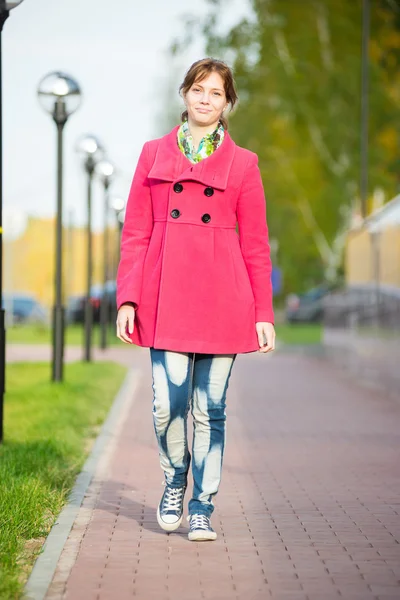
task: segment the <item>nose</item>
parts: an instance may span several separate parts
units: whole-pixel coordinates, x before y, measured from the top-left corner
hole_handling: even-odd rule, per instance
[[[204,91],[201,98],[201,103],[203,104],[207,104],[209,103],[209,99],[208,92]]]

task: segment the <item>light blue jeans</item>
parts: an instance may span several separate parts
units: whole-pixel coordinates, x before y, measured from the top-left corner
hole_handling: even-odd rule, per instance
[[[190,407],[193,418],[193,440],[192,451],[193,495],[189,503],[189,514],[201,513],[210,516],[214,509],[212,499],[218,491],[221,477],[222,462],[225,443],[226,397],[230,375],[236,355],[221,355],[174,352],[150,348],[153,384],[153,413],[154,425],[158,443],[161,468],[164,472],[167,484],[173,487],[186,486],[191,457],[188,446],[187,433],[187,418]]]

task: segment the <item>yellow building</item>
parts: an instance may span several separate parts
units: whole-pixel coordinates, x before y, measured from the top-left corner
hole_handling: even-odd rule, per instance
[[[55,243],[55,219],[42,219],[30,217],[24,234],[15,241],[4,241],[4,292],[9,293],[26,293],[34,296],[48,308],[53,304],[54,287]],[[85,293],[87,272],[87,236],[85,228],[63,228],[63,284],[64,302],[70,296]],[[93,283],[101,283],[103,279],[103,234],[96,232],[93,236]],[[114,279],[117,259],[117,230],[109,230],[109,257],[110,279]]]
[[[384,286],[400,288],[400,194],[368,217],[361,226],[349,231],[346,242],[345,261],[346,282],[348,285],[377,284]]]

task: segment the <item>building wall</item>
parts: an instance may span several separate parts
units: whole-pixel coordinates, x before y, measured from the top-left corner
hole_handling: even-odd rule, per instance
[[[345,267],[346,281],[349,285],[354,284],[372,283],[378,280],[381,284],[397,286],[400,287],[400,227],[391,227],[377,234],[372,234],[365,229],[354,230],[349,232],[346,243],[345,256]]]
[[[384,284],[393,285],[400,287],[400,227],[395,228],[393,227],[388,229],[381,235],[380,252],[380,282]]]
[[[55,237],[55,219],[43,219],[29,218],[28,225],[22,237],[12,242],[4,241],[4,292],[21,292],[33,295],[46,306],[50,307],[53,302],[54,289]],[[63,228],[63,288],[65,301],[68,296],[85,293],[87,272],[87,239],[86,230],[81,228]],[[103,234],[96,232],[93,236],[93,283],[101,283],[103,276]],[[109,230],[109,248],[110,280],[115,277],[117,246],[117,230]]]
[[[346,282],[349,284],[357,284],[370,282],[372,279],[372,265],[369,259],[371,252],[371,246],[369,234],[366,230],[349,231],[346,242],[345,257],[345,266]]]

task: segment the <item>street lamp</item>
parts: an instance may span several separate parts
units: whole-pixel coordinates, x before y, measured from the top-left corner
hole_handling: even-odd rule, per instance
[[[120,255],[121,239],[123,226],[125,221],[126,213],[126,207],[125,207],[117,213],[117,235],[118,233],[117,240],[118,244],[117,263],[117,268],[119,261]]]
[[[77,152],[83,156],[84,160],[84,167],[88,177],[87,184],[87,279],[85,309],[85,323],[84,346],[84,361],[91,362],[91,343],[93,319],[93,309],[91,301],[92,275],[93,262],[92,253],[92,188],[93,176],[96,165],[102,158],[104,153],[103,147],[97,138],[92,135],[84,135],[79,138],[76,147]]]
[[[22,3],[23,0],[16,0],[10,1],[4,0],[0,0],[0,36],[4,24],[9,15],[10,11],[15,8]],[[0,47],[0,51],[1,53],[1,49]]]
[[[125,201],[121,198],[117,196],[111,198],[110,202],[110,206],[113,210],[115,214],[116,222],[116,258],[115,273],[116,275],[119,260],[120,248],[120,236],[123,223],[120,219],[120,214],[124,215]]]
[[[110,200],[110,206],[114,211],[116,216],[117,224],[118,222],[118,215],[124,210],[125,206],[125,201],[121,198],[118,196],[113,196]]]
[[[369,110],[369,56],[368,56],[371,21],[370,10],[371,12],[370,0],[362,0],[362,34],[361,57],[361,109],[360,132],[360,184],[361,214],[363,219],[366,218],[368,210],[367,206],[368,192],[368,132]]]
[[[117,196],[115,196],[110,199],[110,205],[115,215],[116,220],[115,239],[115,249],[112,256],[115,256],[115,261],[113,265],[113,272],[116,279],[117,276],[118,265],[119,261],[122,223],[119,219],[119,215],[124,212],[125,204],[125,200]],[[116,321],[117,315],[113,310],[113,314],[111,315],[112,321]],[[115,303],[112,305],[115,306]],[[116,312],[116,306],[115,309]]]
[[[53,333],[52,356],[52,381],[63,381],[64,328],[64,312],[62,292],[62,213],[63,191],[62,187],[63,173],[63,130],[69,116],[78,109],[81,99],[81,94],[78,83],[69,76],[61,72],[52,72],[44,77],[40,82],[38,88],[38,96],[40,104],[52,117],[57,127],[57,206],[55,252],[55,295],[53,309]]]
[[[2,232],[2,195],[3,187],[2,168],[3,164],[2,159],[2,34],[3,26],[10,13],[8,12],[20,4],[22,0],[16,0],[12,1],[0,0],[0,442],[3,442],[3,413],[5,386],[5,312],[3,308],[2,263],[3,263]]]
[[[122,210],[118,212],[117,219],[119,230],[120,235],[122,232],[123,225],[125,220],[126,212],[126,210],[122,209]]]
[[[109,199],[109,189],[115,170],[114,165],[107,160],[101,160],[96,166],[96,173],[104,186],[104,219],[103,242],[103,285],[100,309],[100,348],[104,350],[107,346],[107,333],[109,310],[109,305],[107,291],[106,287],[109,273],[109,254],[108,231]]]

